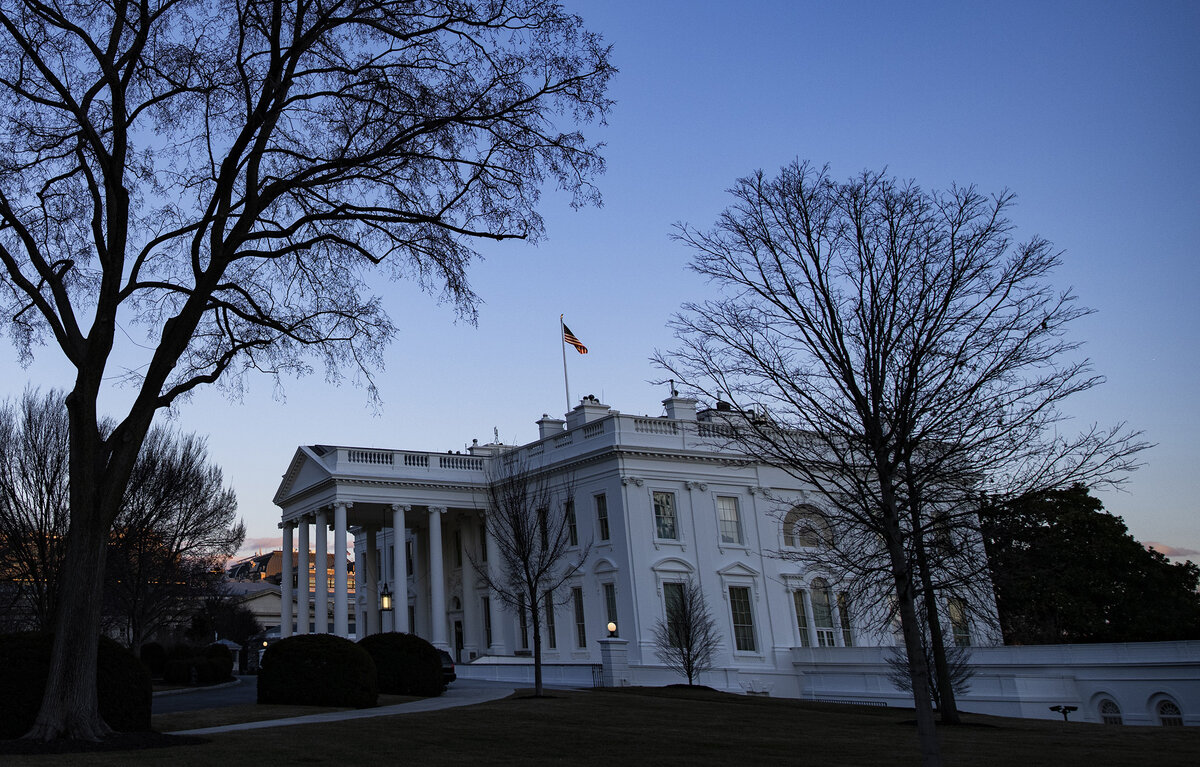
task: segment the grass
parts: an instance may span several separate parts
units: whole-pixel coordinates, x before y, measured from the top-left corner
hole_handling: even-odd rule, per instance
[[[808,703],[790,700],[753,698],[701,690],[636,688],[555,693],[551,698],[514,697],[470,707],[314,725],[273,728],[208,736],[204,744],[145,750],[61,755],[50,757],[6,756],[6,764],[172,765],[176,767],[230,763],[250,758],[257,762],[294,764],[411,762],[426,765],[563,763],[574,765],[651,764],[725,765],[736,764],[857,765],[916,764],[918,759],[911,711]],[[1200,728],[1119,727],[968,715],[966,725],[940,729],[946,764],[1027,767],[1034,765],[1200,765]]]

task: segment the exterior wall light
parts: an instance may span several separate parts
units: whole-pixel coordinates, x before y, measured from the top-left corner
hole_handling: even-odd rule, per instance
[[[385,582],[380,593],[380,609],[385,612],[390,611],[393,609],[391,592]]]

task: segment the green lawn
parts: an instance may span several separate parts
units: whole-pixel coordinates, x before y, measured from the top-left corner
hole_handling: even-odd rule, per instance
[[[465,708],[315,725],[274,728],[210,736],[200,745],[133,751],[37,757],[5,756],[5,764],[169,764],[173,767],[222,765],[249,760],[269,764],[378,764],[401,761],[429,765],[562,763],[571,765],[680,764],[719,765],[773,764],[824,765],[916,764],[917,756],[911,711],[827,705],[687,690],[638,689],[558,692],[546,700],[517,697]],[[1200,728],[1109,727],[1097,725],[968,716],[968,725],[941,729],[947,765],[989,765],[1022,767],[1076,765],[1189,765],[1200,765]]]

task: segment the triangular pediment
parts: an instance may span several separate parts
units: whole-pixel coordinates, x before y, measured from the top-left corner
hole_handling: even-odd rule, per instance
[[[274,496],[274,503],[281,506],[287,498],[304,489],[329,478],[331,474],[312,447],[306,446],[299,446],[296,451],[290,464]]]
[[[758,577],[761,573],[745,564],[740,562],[736,562],[717,571],[719,575],[726,577]]]

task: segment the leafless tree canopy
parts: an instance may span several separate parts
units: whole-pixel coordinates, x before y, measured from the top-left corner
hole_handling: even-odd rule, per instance
[[[527,618],[532,632],[535,667],[535,695],[542,695],[542,631],[548,611],[563,601],[562,588],[581,568],[590,553],[592,543],[573,540],[575,525],[573,506],[574,482],[569,475],[551,474],[542,468],[521,460],[516,451],[493,459],[490,468],[484,526],[489,540],[487,561],[470,556],[474,570],[506,607],[520,617],[523,626]]]
[[[154,414],[204,383],[239,384],[242,371],[305,374],[315,356],[334,382],[348,369],[366,380],[394,329],[370,285],[374,271],[415,281],[473,319],[475,299],[465,276],[476,239],[538,238],[544,229],[536,207],[543,187],[554,184],[579,205],[599,202],[592,181],[604,166],[596,144],[586,141],[577,126],[602,121],[608,111],[609,50],[580,20],[548,0],[359,0],[134,0],[112,3],[0,0],[0,306],[20,354],[27,360],[38,344],[52,340],[78,372],[67,400],[71,421],[71,529],[65,556],[68,570],[101,574],[104,544]],[[90,670],[95,650],[66,647],[64,638],[55,650],[45,702],[31,737],[101,738],[108,731],[96,712]],[[97,579],[83,578],[64,592],[56,636],[84,638],[99,627]],[[128,413],[102,434],[97,401],[106,379],[123,378],[134,393]]]
[[[914,601],[921,582],[921,552],[930,555],[934,528],[973,531],[980,491],[1003,496],[1079,481],[1090,484],[1120,482],[1145,444],[1122,426],[1089,429],[1069,437],[1060,406],[1065,399],[1101,383],[1065,330],[1086,313],[1069,291],[1056,291],[1048,282],[1060,256],[1044,238],[1014,242],[1010,193],[989,197],[968,186],[930,192],[872,171],[839,183],[824,169],[796,162],[770,179],[761,171],[738,181],[731,191],[734,201],[710,231],[679,225],[676,237],[694,251],[693,269],[716,284],[721,297],[687,305],[673,321],[680,348],[655,357],[659,364],[703,396],[728,401],[750,417],[730,420],[737,447],[819,489],[835,538],[851,555],[838,568],[849,578],[885,573],[885,586],[897,599],[915,677],[924,677]],[[923,678],[913,681],[926,762],[939,763]]]
[[[151,633],[186,617],[220,577],[225,560],[237,550],[244,537],[244,525],[236,518],[237,503],[233,490],[225,486],[221,470],[210,463],[204,441],[195,435],[181,435],[164,428],[151,429],[107,544],[103,605],[105,625],[125,633],[135,650]],[[10,628],[51,631],[59,586],[64,575],[63,560],[69,515],[67,415],[61,392],[27,390],[19,401],[0,404],[0,437],[7,448],[0,457],[0,548],[6,557],[0,572],[7,602],[5,613]]]
[[[666,616],[654,626],[654,640],[656,656],[671,669],[685,676],[689,685],[693,685],[701,673],[712,668],[714,657],[720,647],[721,640],[702,589],[690,580],[679,583],[666,583]]]

